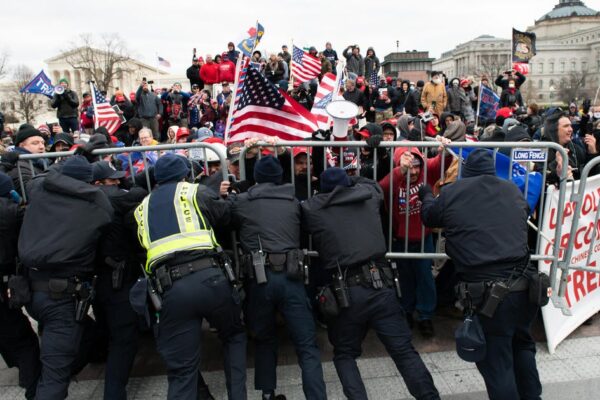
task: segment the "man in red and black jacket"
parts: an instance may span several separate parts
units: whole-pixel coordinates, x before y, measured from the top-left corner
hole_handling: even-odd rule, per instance
[[[421,238],[423,227],[420,214],[421,202],[418,196],[419,188],[426,184],[433,186],[441,177],[443,173],[442,166],[447,170],[453,160],[450,154],[440,150],[439,154],[435,157],[426,159],[417,147],[399,147],[394,154],[394,162],[397,166],[383,179],[379,183],[383,190],[387,211],[391,207],[394,238],[391,249],[395,252],[433,253],[433,242],[430,228],[424,228],[423,250],[421,247]],[[432,320],[436,305],[436,292],[434,279],[431,270],[431,260],[423,259],[403,259],[398,263],[402,293],[402,304],[407,314],[408,322],[412,325],[412,315],[415,309],[418,313],[418,327],[423,337],[430,337],[434,335]],[[438,140],[443,144],[451,143],[448,139],[440,137]],[[389,204],[389,196],[392,189],[392,205]],[[408,238],[406,226],[408,222]],[[405,251],[406,242],[408,245]],[[407,180],[409,185],[407,189]]]

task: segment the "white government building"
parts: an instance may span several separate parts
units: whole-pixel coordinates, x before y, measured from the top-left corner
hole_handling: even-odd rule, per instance
[[[600,12],[587,7],[583,1],[561,0],[553,9],[534,22],[534,26],[527,27],[527,31],[537,33],[537,55],[530,61],[530,72],[527,78],[535,91],[535,100],[539,103],[552,103],[556,97],[560,80],[572,73],[588,75],[584,87],[597,88],[600,81]],[[441,57],[432,63],[432,69],[444,71],[449,78],[456,76],[478,76],[486,63],[491,67],[498,65],[507,67],[498,68],[498,73],[509,67],[511,40],[484,35],[469,42],[459,45],[452,50],[443,53]]]

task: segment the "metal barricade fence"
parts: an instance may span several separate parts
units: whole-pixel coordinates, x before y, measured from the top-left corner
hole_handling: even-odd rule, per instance
[[[203,149],[204,169],[208,170],[206,150],[211,150],[217,154],[221,164],[221,173],[224,181],[228,179],[227,157],[223,149],[210,143],[197,142],[193,143],[99,149],[91,153],[99,156],[127,154],[130,173],[130,177],[134,183],[135,176],[131,153],[141,153],[147,187],[151,188],[147,152],[166,152],[176,150]],[[394,180],[390,178],[390,185],[387,197],[388,205],[387,226],[388,251],[385,258],[394,259],[421,259],[444,260],[449,258],[444,252],[425,252],[425,228],[421,223],[420,252],[409,251],[409,240],[410,190],[405,191],[404,235],[400,238],[404,243],[403,252],[393,252],[392,245],[394,239],[393,224]],[[564,148],[555,143],[539,142],[454,142],[444,147],[447,154],[441,158],[439,176],[443,179],[449,156],[457,160],[458,176],[461,175],[463,160],[462,149],[475,148],[486,148],[493,149],[495,159],[499,149],[541,149],[546,154],[551,149],[560,152],[564,160],[568,158]],[[558,224],[554,237],[552,251],[548,254],[543,254],[540,250],[540,235],[538,234],[535,249],[531,257],[533,261],[546,260],[551,262],[550,276],[553,287],[559,296],[564,296],[564,281],[569,268],[586,269],[582,267],[570,267],[560,258],[561,252],[560,240],[562,233]],[[258,142],[253,147],[269,147],[293,149],[294,147],[324,148],[322,165],[325,170],[329,165],[325,148],[338,149],[341,168],[345,166],[343,154],[344,149],[353,148],[357,158],[360,154],[360,149],[365,147],[365,141],[348,141],[344,142],[334,141],[281,141],[276,143]],[[378,154],[381,150],[388,151],[389,171],[393,171],[396,166],[394,162],[394,151],[398,148],[414,148],[423,149],[423,181],[427,183],[428,175],[427,160],[431,158],[427,150],[440,147],[440,142],[404,142],[382,142],[378,147],[379,151],[374,151],[372,170],[376,180],[380,181],[384,176],[377,176]],[[64,152],[20,155],[19,159],[29,161],[33,173],[33,161],[40,159],[53,159],[71,156],[74,151]],[[565,167],[559,181],[559,195],[557,213],[557,220],[562,220],[565,200],[565,188],[567,171]],[[249,148],[241,147],[239,168],[240,180],[246,180],[246,159]],[[312,168],[315,161],[310,155],[307,159],[307,178],[308,197],[312,196]],[[542,166],[542,191],[538,204],[544,205],[547,171],[547,156]],[[600,163],[600,157],[590,163],[583,171],[582,178],[587,175],[593,166]],[[291,184],[295,184],[294,157],[290,155]],[[26,190],[22,177],[21,166],[17,164],[21,188],[26,201]],[[237,242],[233,231],[232,237],[236,262],[238,257]],[[528,193],[529,175],[525,173],[525,184],[524,193]],[[514,161],[511,153],[508,175],[512,174]],[[557,269],[561,270],[560,286],[556,287]],[[361,166],[359,162],[356,166],[356,175],[360,174]],[[410,175],[407,174],[406,187],[410,187]],[[526,167],[527,173],[533,170],[528,162]],[[310,250],[309,255],[318,256],[317,252]],[[569,249],[563,249],[568,261]],[[193,173],[193,161],[188,154]],[[543,216],[538,214],[538,221],[542,220]],[[438,241],[442,235],[437,232]],[[256,157],[261,158],[260,150]],[[530,222],[531,227],[538,229]],[[543,210],[543,206],[537,210]]]
[[[92,151],[93,155],[103,156],[123,154],[127,155],[128,163],[127,167],[129,171],[132,184],[136,176],[132,153],[140,153],[142,161],[144,167],[143,171],[148,189],[151,188],[149,172],[149,156],[146,152],[155,152],[159,158],[162,152],[169,152],[179,150],[202,149],[203,153],[203,162],[205,171],[208,171],[206,150],[210,150],[218,155],[222,167],[221,170],[224,180],[228,179],[227,160],[225,152],[220,147],[210,143],[196,142],[192,143],[167,144],[159,145],[112,148],[97,149]],[[66,152],[56,152],[36,154],[21,154],[18,160],[25,160],[29,161],[29,167],[34,177],[35,175],[35,169],[33,166],[33,161],[40,160],[58,159],[71,156],[76,152],[68,151]],[[17,163],[16,167],[18,171],[19,181],[22,194],[25,201],[27,200],[21,165]],[[193,160],[189,152],[187,157],[190,162],[192,175],[194,171],[193,164]]]
[[[599,274],[599,270],[595,262],[592,262],[592,256],[596,251],[595,247],[600,235],[600,227],[597,222],[600,216],[600,197],[593,195],[586,199],[586,190],[588,186],[588,179],[592,170],[600,164],[600,155],[589,161],[582,170],[577,189],[573,188],[569,201],[572,219],[570,230],[566,235],[568,234],[568,238],[563,257],[558,261],[558,268],[561,274],[559,282],[558,293],[559,298],[564,298],[566,293],[569,275],[569,271],[580,271],[588,273]],[[580,238],[583,242],[581,247],[589,242],[588,250],[581,253],[585,256],[573,258],[574,249]],[[593,222],[585,226],[580,227],[584,211],[586,214],[593,213]],[[557,216],[556,223],[557,228],[563,225],[561,222],[564,212]],[[566,209],[567,205],[563,203],[557,206],[562,211]],[[555,242],[561,241],[564,246],[564,239],[556,235]],[[583,233],[583,238],[580,237],[579,232]],[[581,261],[585,261],[582,265]]]
[[[567,154],[564,148],[556,143],[542,142],[453,142],[444,147],[453,159],[457,159],[458,176],[461,176],[463,157],[462,149],[482,148],[493,149],[494,161],[500,149],[540,149],[544,156],[541,169],[542,179],[541,186],[542,190],[537,205],[536,216],[541,226],[543,206],[546,196],[546,182],[548,167],[548,149],[556,150],[566,160]],[[421,259],[444,260],[449,258],[444,252],[425,252],[425,228],[421,223],[420,252],[409,251],[409,240],[410,190],[405,190],[404,233],[400,238],[404,243],[403,252],[393,252],[392,245],[394,239],[393,224],[393,202],[402,200],[393,198],[395,181],[391,178],[387,195],[388,210],[387,217],[387,229],[388,251],[385,258],[392,259]],[[284,147],[290,149],[300,147],[337,149],[340,161],[340,167],[344,168],[343,148],[355,149],[356,157],[360,156],[360,149],[366,147],[366,143],[362,141],[280,141],[276,143],[259,142],[250,147],[242,147],[240,154],[240,180],[246,179],[247,174],[245,162],[249,150],[254,147],[280,148]],[[550,254],[546,254],[540,250],[541,236],[538,228],[530,219],[529,226],[538,232],[535,247],[531,257],[532,261],[546,260],[551,262],[550,278],[556,293],[557,285],[556,275],[559,264],[561,228],[557,227]],[[398,148],[414,148],[423,149],[423,181],[428,182],[428,174],[433,173],[427,170],[429,149],[437,149],[441,144],[437,142],[415,142],[402,141],[398,142],[382,142],[376,149],[389,150],[389,171],[394,171],[394,151]],[[325,170],[328,166],[326,151],[323,151],[323,160],[317,160],[307,157],[307,180],[308,194],[309,198],[313,191],[312,166],[320,162]],[[559,179],[558,221],[562,219],[567,171],[565,167]],[[528,194],[529,184],[529,172],[535,172],[530,162],[525,165],[526,172],[523,192]],[[441,157],[439,176],[443,179],[448,166],[448,155]],[[512,177],[513,165],[518,162],[513,159],[513,153],[511,150],[507,176]],[[290,155],[291,184],[295,184],[294,157]],[[382,150],[374,152],[372,171],[377,175],[378,154]],[[410,189],[410,175],[406,174],[406,187]],[[356,175],[360,175],[360,161],[356,170]],[[554,295],[553,301],[557,305],[561,303]],[[375,180],[380,181],[385,176],[375,176]],[[309,255],[316,256],[316,252],[310,250]],[[262,153],[258,150],[256,157],[260,158]],[[438,241],[442,234],[438,231],[437,235]]]

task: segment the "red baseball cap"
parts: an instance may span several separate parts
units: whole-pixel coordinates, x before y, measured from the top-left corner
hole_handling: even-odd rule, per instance
[[[304,154],[311,154],[311,149],[307,147],[294,147],[293,150],[293,156],[294,158],[299,155]]]
[[[387,84],[390,84],[392,81],[393,80],[392,77],[388,76],[387,78],[386,76],[386,80],[385,78]]]
[[[507,107],[503,107],[498,110],[496,114],[496,118],[499,117],[508,118],[513,116],[513,113],[511,108]]]
[[[189,129],[185,127],[180,127],[177,131],[176,136],[176,140],[179,140],[180,138],[187,137],[190,135]]]
[[[363,127],[362,129],[357,132],[360,135],[365,138],[370,138],[371,134],[367,129]]]

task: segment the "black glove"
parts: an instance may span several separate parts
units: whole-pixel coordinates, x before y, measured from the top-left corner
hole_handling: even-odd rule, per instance
[[[251,182],[250,182],[246,180],[242,181],[232,182],[232,183],[230,187],[230,191],[237,193],[242,193],[247,192],[248,189],[252,186]]]
[[[591,100],[589,99],[585,99],[583,103],[583,112],[584,114],[588,114],[591,107]]]
[[[15,166],[19,158],[19,153],[15,152],[4,152],[0,157],[0,161],[4,163],[9,164]]]
[[[327,141],[330,139],[331,133],[329,130],[316,130],[318,131],[313,132],[312,137],[313,140],[322,141]]]
[[[422,185],[419,189],[418,194],[420,200],[423,201],[424,197],[428,194],[432,194],[433,196],[432,188],[428,184],[424,184],[426,185]]]
[[[381,135],[375,135],[366,139],[367,146],[370,148],[374,148],[378,147],[383,139]]]

